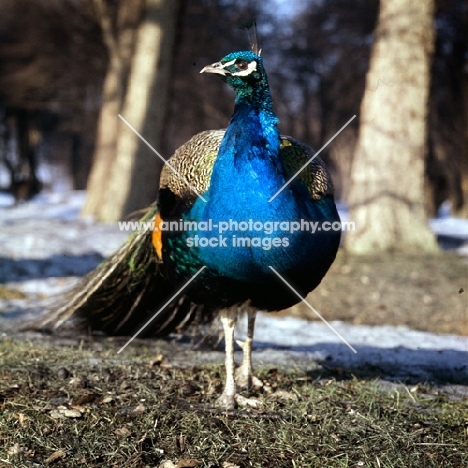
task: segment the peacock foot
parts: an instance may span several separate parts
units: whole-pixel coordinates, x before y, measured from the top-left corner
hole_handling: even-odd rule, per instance
[[[238,406],[242,407],[259,408],[262,404],[262,402],[258,399],[253,397],[247,398],[239,394],[235,394],[235,400]]]
[[[251,369],[245,367],[242,365],[236,369],[235,374],[235,380],[237,388],[244,389],[259,389],[263,387],[263,382],[258,378],[252,374]]]
[[[238,407],[242,407],[259,408],[263,403],[258,399],[253,397],[249,398],[243,396],[239,394],[232,395],[228,395],[224,392],[216,401],[216,406],[221,408],[227,411],[231,411]]]

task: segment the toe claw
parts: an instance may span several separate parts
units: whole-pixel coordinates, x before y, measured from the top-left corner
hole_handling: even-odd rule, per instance
[[[224,409],[228,411],[234,410],[236,406],[236,399],[235,395],[228,395],[224,393],[216,400],[216,406],[217,406]]]
[[[248,398],[244,397],[238,394],[235,396],[235,400],[238,405],[244,407],[258,408],[262,405],[261,401],[255,398]]]

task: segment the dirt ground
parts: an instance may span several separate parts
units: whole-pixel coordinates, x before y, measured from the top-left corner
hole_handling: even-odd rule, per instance
[[[404,325],[417,330],[468,336],[468,259],[444,251],[437,255],[425,255],[385,254],[369,257],[359,257],[348,255],[344,251],[340,251],[335,262],[319,287],[308,296],[308,300],[328,321],[340,320],[356,324],[379,325]],[[318,319],[305,305],[300,304],[280,314],[289,313],[298,317],[306,317],[312,320]]]

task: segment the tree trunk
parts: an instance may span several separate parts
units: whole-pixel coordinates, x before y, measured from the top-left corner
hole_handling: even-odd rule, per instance
[[[158,183],[161,161],[118,116],[119,112],[155,149],[160,149],[168,99],[168,92],[179,2],[171,0],[146,0],[144,17],[138,29],[127,85],[120,100],[118,95],[114,103],[104,102],[102,116],[107,115],[108,124],[101,128],[102,142],[88,186],[87,200],[82,214],[92,216],[102,221],[109,222],[121,219],[130,212],[143,208],[155,200],[158,188]],[[111,88],[117,89],[125,81],[122,77],[123,69],[118,70],[118,62],[110,71],[118,75],[117,84],[109,78],[112,84]]]
[[[118,113],[120,112],[122,99],[121,94],[121,84],[122,73],[120,61],[117,57],[111,57],[103,88],[103,103],[98,123],[96,144],[94,160],[87,184],[87,197],[81,213],[82,216],[91,216],[100,219],[100,212],[104,195],[107,190],[109,179],[109,175],[114,162],[118,135]]]
[[[124,97],[126,77],[129,72],[130,60],[135,40],[135,32],[141,16],[141,0],[133,0],[116,7],[117,11],[113,12],[105,0],[94,0],[95,9],[101,24],[103,40],[106,45],[109,57],[108,67],[103,86],[102,106],[98,122],[97,133],[93,162],[87,185],[87,197],[81,215],[101,218],[101,211],[105,195],[108,189],[109,177],[116,157],[119,123],[118,115],[121,111]],[[112,19],[117,16],[117,20]]]
[[[426,138],[427,103],[430,75],[430,60],[434,45],[434,31],[433,22],[434,0],[381,0],[381,7],[369,69],[366,79],[366,88],[361,108],[360,131],[352,169],[350,199],[351,218],[355,223],[356,231],[348,232],[345,247],[353,253],[364,254],[378,251],[403,250],[433,251],[437,249],[435,238],[428,228],[424,207],[424,162]]]

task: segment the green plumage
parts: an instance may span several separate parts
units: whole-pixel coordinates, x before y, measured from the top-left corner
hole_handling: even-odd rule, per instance
[[[126,335],[134,333],[154,315],[156,308],[169,300],[173,292],[172,286],[162,274],[160,262],[156,255],[152,242],[152,232],[143,230],[131,234],[120,248],[85,277],[71,290],[55,299],[55,305],[46,311],[37,319],[26,324],[25,329],[38,329],[52,331],[61,328],[65,330],[88,329],[98,330],[110,334]],[[181,296],[172,301],[145,330],[140,336],[166,335],[191,322],[195,319],[199,322],[211,320],[212,315],[203,316],[203,306],[193,304],[186,296]],[[156,205],[151,205],[140,220],[143,222],[152,221],[157,211]]]

